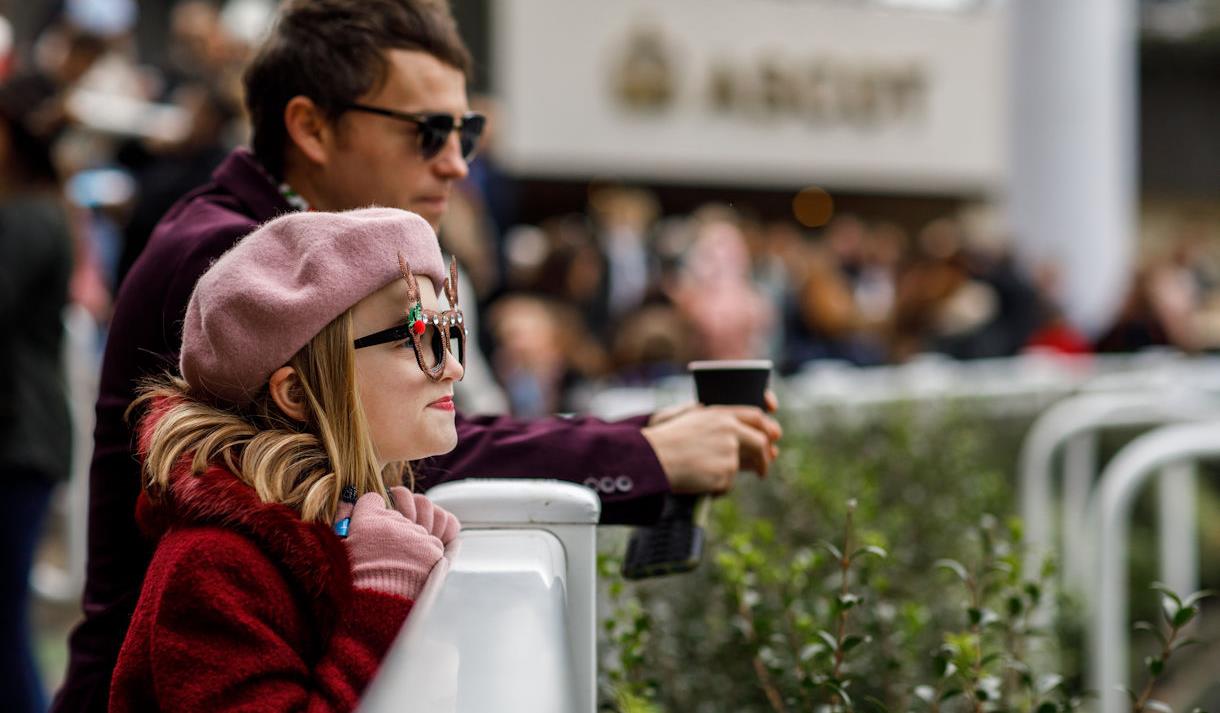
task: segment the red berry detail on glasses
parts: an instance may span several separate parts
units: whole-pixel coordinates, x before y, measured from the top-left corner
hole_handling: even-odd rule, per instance
[[[413,332],[417,335],[422,335],[426,328],[424,320],[420,319],[415,321],[412,327]]]

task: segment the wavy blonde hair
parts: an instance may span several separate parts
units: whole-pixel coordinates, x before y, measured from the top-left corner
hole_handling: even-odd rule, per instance
[[[196,398],[188,384],[176,375],[144,383],[128,412],[128,416],[162,398],[169,404],[142,445],[144,486],[153,499],[172,497],[171,475],[185,457],[190,459],[190,475],[199,476],[212,464],[224,465],[236,477],[252,487],[264,502],[282,503],[298,511],[304,521],[333,522],[343,488],[351,484],[360,493],[377,492],[390,501],[386,482],[402,482],[404,474],[414,483],[408,464],[395,462],[381,469],[357,388],[351,309],[326,326],[288,362],[298,375],[300,394],[306,404],[307,421],[297,421],[280,411],[266,386],[249,406],[221,407]]]

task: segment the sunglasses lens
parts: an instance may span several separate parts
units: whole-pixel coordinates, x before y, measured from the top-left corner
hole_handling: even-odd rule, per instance
[[[450,352],[464,368],[465,365],[465,343],[464,345],[465,334],[464,330],[459,326],[454,325],[449,327]]]
[[[423,358],[426,366],[431,370],[441,363],[443,356],[443,349],[442,336],[437,326],[429,324],[420,338],[421,345],[423,350]]]
[[[485,128],[485,116],[471,114],[464,117],[460,132],[460,142],[463,158],[468,161],[473,157],[478,147],[479,140]]]
[[[429,115],[419,126],[420,134],[420,151],[425,159],[430,159],[436,156],[444,146],[455,125],[455,121],[452,116],[444,114]]]

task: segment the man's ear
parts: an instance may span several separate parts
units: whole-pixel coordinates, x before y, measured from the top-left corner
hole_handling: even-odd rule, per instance
[[[285,107],[283,118],[286,132],[290,140],[307,159],[316,164],[323,165],[327,163],[335,135],[334,128],[322,110],[310,99],[301,94],[290,99]]]
[[[285,366],[275,371],[269,379],[269,390],[271,398],[282,412],[292,419],[303,422],[307,421],[307,406],[299,377],[293,367]]]

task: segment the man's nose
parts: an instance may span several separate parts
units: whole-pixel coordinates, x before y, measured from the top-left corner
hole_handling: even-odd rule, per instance
[[[449,135],[444,146],[439,154],[434,158],[432,168],[440,176],[447,179],[462,180],[469,174],[468,162],[463,157],[458,132],[454,131]]]

